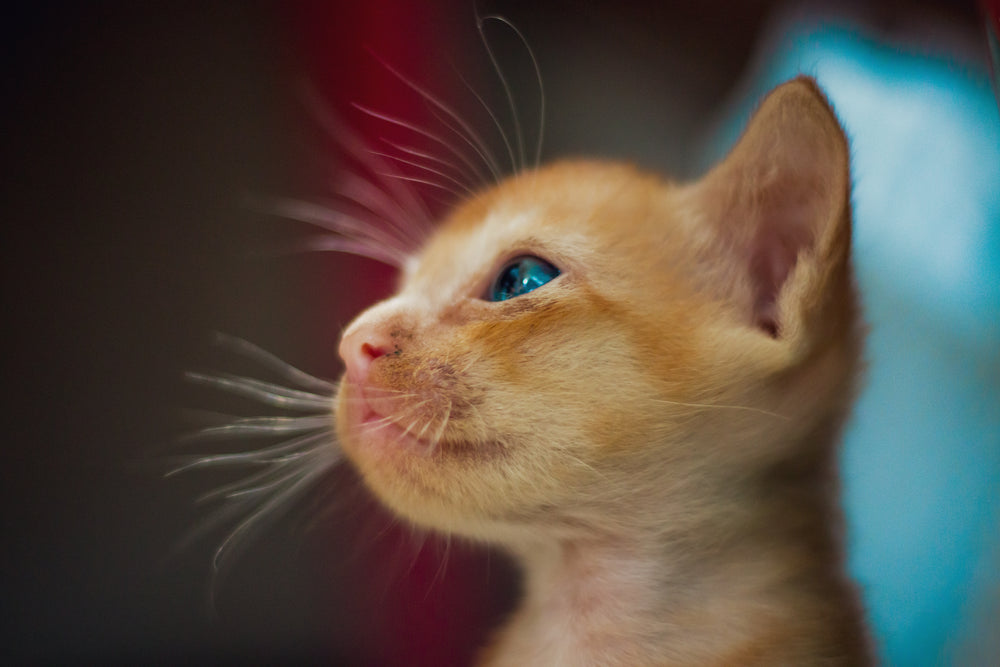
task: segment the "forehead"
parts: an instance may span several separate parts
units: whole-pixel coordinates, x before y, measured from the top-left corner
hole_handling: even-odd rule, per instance
[[[642,239],[648,247],[652,235],[662,234],[662,222],[654,222],[667,185],[626,165],[590,163],[563,163],[539,171],[522,174],[483,193],[460,207],[446,219],[409,272],[409,278],[447,265],[451,271],[466,274],[519,253],[547,254],[546,259],[572,262],[623,254],[607,252],[615,247]]]

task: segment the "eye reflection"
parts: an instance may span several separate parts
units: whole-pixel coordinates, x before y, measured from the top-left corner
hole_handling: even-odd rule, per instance
[[[508,263],[498,274],[490,290],[489,299],[495,302],[510,299],[532,291],[551,281],[560,274],[559,270],[548,262],[538,257],[525,255],[517,258]]]

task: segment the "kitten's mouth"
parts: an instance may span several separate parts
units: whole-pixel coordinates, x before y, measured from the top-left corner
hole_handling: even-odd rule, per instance
[[[413,429],[402,426],[391,417],[385,417],[372,410],[368,412],[359,424],[359,434],[367,446],[405,448],[415,448],[426,452],[432,446],[429,442],[411,434]]]
[[[499,439],[488,438],[472,440],[457,438],[446,432],[451,405],[447,404],[444,413],[434,411],[434,397],[409,394],[405,396],[364,383],[355,383],[346,378],[341,384],[341,394],[338,399],[337,421],[341,445],[346,454],[359,465],[384,464],[397,471],[405,471],[412,462],[411,456],[439,461],[443,459],[482,462],[506,456],[510,446]]]
[[[407,407],[405,400],[389,391],[345,381],[345,409],[347,421],[345,425],[352,434],[351,440],[358,446],[370,451],[387,453],[406,450],[428,453],[434,449],[432,441],[426,437],[429,429],[420,415]]]

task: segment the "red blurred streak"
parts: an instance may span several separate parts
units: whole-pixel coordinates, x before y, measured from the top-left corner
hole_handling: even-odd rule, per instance
[[[475,27],[467,4],[394,2],[335,2],[308,0],[286,6],[295,52],[306,79],[335,110],[342,113],[353,102],[365,103],[417,124],[429,125],[428,111],[411,95],[402,95],[405,86],[385,69],[375,56],[403,70],[407,76],[421,83],[428,81],[435,58],[448,57],[451,40],[445,29],[450,23],[444,19],[447,12],[468,11],[470,31]],[[484,570],[467,556],[451,555],[443,565],[444,549],[429,546],[414,556],[406,541],[414,539],[407,529],[395,528],[390,535],[378,538],[374,557],[354,565],[365,579],[358,587],[369,598],[360,606],[364,630],[358,640],[380,645],[352,647],[351,653],[380,664],[453,665],[467,663],[476,644],[481,640],[488,605],[469,583]],[[372,275],[354,276],[345,281],[356,294],[360,290],[369,304],[385,296],[386,274],[379,275],[380,267],[371,267]],[[376,145],[384,125],[371,118],[350,114],[350,127],[371,145]],[[343,540],[371,539],[371,530],[363,536],[342,535]],[[390,520],[382,516],[370,519],[380,528]],[[354,313],[341,313],[339,317],[351,317]]]
[[[980,0],[980,4],[995,34],[1000,34],[1000,0]]]

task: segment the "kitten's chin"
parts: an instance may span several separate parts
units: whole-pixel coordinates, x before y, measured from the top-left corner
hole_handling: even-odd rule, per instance
[[[368,387],[358,385],[345,378],[342,382],[336,405],[336,421],[338,436],[343,452],[361,475],[368,489],[391,511],[421,527],[448,533],[477,537],[485,534],[481,527],[487,520],[482,514],[482,507],[470,508],[467,495],[470,478],[476,478],[474,461],[480,461],[499,446],[485,447],[452,442],[445,444],[409,431],[397,421],[380,416],[378,400],[369,400]],[[456,467],[461,478],[456,480]]]

